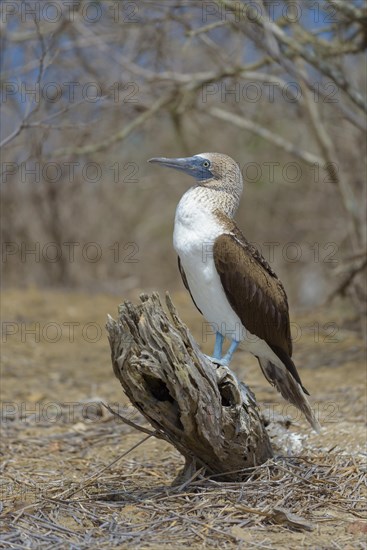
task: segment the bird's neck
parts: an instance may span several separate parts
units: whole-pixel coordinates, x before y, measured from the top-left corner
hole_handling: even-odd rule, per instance
[[[231,219],[234,217],[239,205],[242,189],[237,191],[229,190],[224,187],[218,186],[213,187],[197,185],[189,189],[184,196],[188,201],[192,201],[213,213],[216,212],[220,212]]]

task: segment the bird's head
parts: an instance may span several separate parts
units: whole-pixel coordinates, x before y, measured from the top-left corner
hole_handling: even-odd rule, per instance
[[[219,188],[222,190],[232,191],[237,193],[241,193],[243,184],[240,168],[236,162],[227,155],[216,153],[201,153],[191,157],[181,158],[152,158],[147,162],[155,163],[184,172],[195,178],[197,185],[210,188]]]

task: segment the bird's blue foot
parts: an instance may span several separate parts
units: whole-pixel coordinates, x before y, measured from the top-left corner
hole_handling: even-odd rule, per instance
[[[227,352],[222,359],[224,365],[229,365],[232,359],[232,357],[235,351],[239,345],[239,341],[237,341],[233,339],[229,348]]]
[[[215,344],[214,348],[213,359],[218,360],[220,360],[222,357],[222,350],[224,339],[223,335],[221,333],[217,332],[216,333],[216,337]]]
[[[219,365],[226,366],[230,364],[233,354],[237,348],[239,344],[239,342],[235,340],[232,340],[231,344],[226,354],[222,357],[222,349],[224,337],[220,333],[216,332],[216,340],[215,344],[213,357],[209,356],[206,356],[209,360]]]

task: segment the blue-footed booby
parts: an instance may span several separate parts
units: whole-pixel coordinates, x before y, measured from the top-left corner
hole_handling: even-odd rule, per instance
[[[292,359],[292,346],[287,295],[281,282],[268,263],[254,246],[248,242],[237,226],[233,219],[238,207],[243,189],[243,181],[239,165],[227,155],[215,153],[204,153],[186,158],[153,158],[148,161],[183,171],[195,178],[196,182],[182,197],[176,210],[173,241],[178,257],[178,263],[183,282],[197,308],[211,325],[216,334],[214,353],[211,360],[217,364],[228,365],[234,352],[239,345],[257,357],[263,373],[268,381],[277,388],[283,397],[302,411],[313,428],[318,431],[320,427],[312,411],[299,375]],[[231,343],[227,352],[223,355],[223,340],[229,338]]]

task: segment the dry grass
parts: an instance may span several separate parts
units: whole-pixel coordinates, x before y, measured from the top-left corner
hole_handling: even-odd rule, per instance
[[[231,547],[240,543],[247,548],[270,548],[285,544],[289,548],[310,544],[319,548],[363,548],[367,526],[362,520],[366,507],[366,470],[362,455],[355,456],[335,452],[321,453],[306,447],[302,456],[292,457],[280,456],[250,471],[247,483],[219,483],[215,479],[199,478],[179,487],[171,487],[170,482],[177,472],[180,458],[169,446],[158,441],[152,456],[152,440],[146,453],[134,460],[134,451],[141,439],[141,434],[132,433],[131,429],[109,416],[92,423],[78,422],[70,429],[61,428],[58,433],[45,427],[43,436],[32,435],[35,428],[20,426],[22,419],[8,424],[7,446],[12,455],[3,463],[7,470],[3,480],[3,548],[68,548],[155,547],[184,547],[188,546]],[[120,460],[122,441],[125,454]]]

